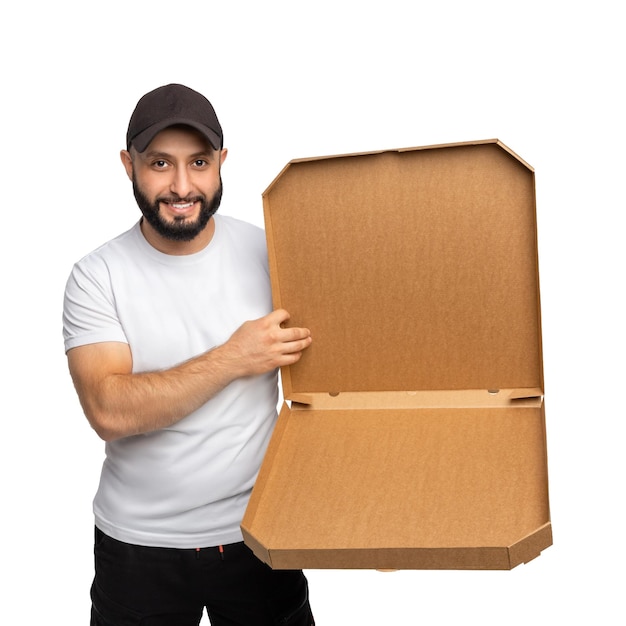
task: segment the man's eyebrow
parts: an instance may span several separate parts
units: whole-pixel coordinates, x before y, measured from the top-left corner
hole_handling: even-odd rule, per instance
[[[161,159],[168,160],[173,158],[174,156],[166,152],[153,150],[147,150],[143,155],[145,159]],[[202,158],[208,160],[214,160],[215,150],[202,150],[192,154],[188,157],[192,160]]]
[[[206,160],[213,160],[215,156],[216,152],[215,150],[203,150],[191,155],[192,160],[193,159],[202,158]]]

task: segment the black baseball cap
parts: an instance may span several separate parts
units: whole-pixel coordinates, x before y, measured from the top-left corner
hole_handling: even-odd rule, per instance
[[[144,95],[138,102],[130,120],[126,138],[127,148],[133,145],[138,152],[144,152],[157,133],[164,129],[174,125],[186,125],[195,129],[207,138],[214,149],[219,150],[223,147],[223,136],[222,129],[212,105],[203,95],[181,84],[169,84],[158,88]]]

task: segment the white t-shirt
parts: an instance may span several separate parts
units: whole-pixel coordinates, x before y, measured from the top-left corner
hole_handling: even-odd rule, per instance
[[[145,240],[138,225],[91,253],[75,264],[67,284],[63,318],[65,349],[96,342],[126,342],[131,348],[134,372],[166,369],[225,342],[244,321],[264,316],[272,310],[265,238],[262,229],[230,217],[215,215],[215,233],[209,245],[197,254],[176,256],[160,253]],[[139,545],[184,548],[215,546],[242,540],[240,524],[276,419],[277,372],[234,381],[202,407],[174,425],[154,432],[109,442],[94,505],[96,526],[118,540]]]

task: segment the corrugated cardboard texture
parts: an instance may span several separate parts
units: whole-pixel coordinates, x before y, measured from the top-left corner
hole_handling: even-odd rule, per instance
[[[263,195],[274,301],[291,312],[291,324],[311,328],[314,341],[299,363],[283,370],[285,403],[242,524],[245,540],[258,556],[275,568],[417,568],[508,569],[533,558],[552,543],[548,493],[533,169],[496,140],[483,142],[296,161],[289,164]]]
[[[262,537],[262,548],[257,546],[257,554],[275,567],[455,568],[506,569],[534,557],[551,542],[537,546],[533,534],[549,525],[549,512],[543,411],[537,407],[373,410],[313,410],[291,411],[285,406],[245,521],[246,529],[255,537]],[[511,553],[510,546],[530,542],[530,549],[518,548],[518,554]],[[539,544],[546,538],[542,531]]]
[[[292,162],[266,192],[264,198],[276,304],[292,314],[292,325],[311,327],[315,342],[297,365],[283,372],[286,397],[299,392],[543,388],[541,357],[533,170],[498,143],[396,151]]]

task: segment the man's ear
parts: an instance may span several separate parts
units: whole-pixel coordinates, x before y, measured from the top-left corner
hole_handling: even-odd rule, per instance
[[[220,166],[223,164],[227,156],[228,152],[229,151],[225,148],[223,148],[220,152]]]
[[[128,177],[132,182],[133,178],[133,167],[132,158],[128,150],[122,150],[120,153],[120,157],[123,165],[126,171]]]

